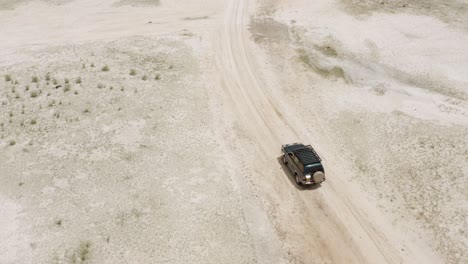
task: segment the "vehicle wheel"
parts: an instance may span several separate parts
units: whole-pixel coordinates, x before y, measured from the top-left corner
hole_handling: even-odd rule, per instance
[[[295,174],[295,178],[296,182],[298,185],[302,185],[302,183],[299,179],[299,178],[298,174]]]
[[[283,162],[286,166],[288,163],[286,159],[285,155],[283,155]]]

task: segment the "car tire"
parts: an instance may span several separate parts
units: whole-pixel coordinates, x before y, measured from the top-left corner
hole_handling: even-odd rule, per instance
[[[286,165],[288,165],[288,163],[286,159],[286,157],[287,156],[283,155],[283,163]]]
[[[298,185],[302,185],[302,183],[299,179],[299,178],[298,174],[295,174],[295,180]]]

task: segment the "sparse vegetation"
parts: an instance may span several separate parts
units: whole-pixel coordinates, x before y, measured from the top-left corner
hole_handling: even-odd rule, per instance
[[[46,82],[47,81],[50,81],[51,78],[49,73],[47,73],[45,77]]]
[[[72,86],[68,83],[64,85],[64,92],[66,92],[70,91],[71,87]]]
[[[31,82],[34,83],[38,83],[39,82],[39,78],[37,76],[33,76],[31,79]]]
[[[10,75],[8,74],[7,74],[3,77],[5,77],[5,81],[8,82],[10,82],[12,79]]]
[[[36,119],[32,119],[30,122],[31,126],[32,125],[38,124],[37,123]]]
[[[70,82],[68,78],[65,78],[64,81],[65,84],[68,84]]]
[[[105,87],[103,84],[99,83],[97,86],[97,88],[101,89]]]
[[[95,67],[94,63],[91,63],[90,67]]]
[[[106,72],[110,70],[109,66],[108,65],[104,65],[106,66],[103,66],[101,70],[104,72]]]
[[[29,87],[30,89],[29,85],[26,85],[25,87],[25,91],[29,91]]]
[[[56,85],[58,84],[58,81],[55,79],[53,79],[53,84]]]
[[[80,245],[79,252],[79,257],[82,262],[88,260],[89,256],[91,243],[87,241],[86,242],[82,242]]]
[[[85,108],[83,112],[84,113],[90,113],[90,112],[89,108]]]
[[[76,89],[74,92],[75,95],[78,95],[78,91]]]
[[[62,220],[58,219],[60,220],[56,220],[55,223],[57,226],[61,226],[62,224]]]
[[[33,98],[36,98],[38,94],[37,91],[31,91],[30,95],[32,99]]]
[[[160,78],[160,74],[156,74],[155,76],[155,80],[160,80],[161,76]]]
[[[82,82],[82,81],[81,77],[79,77],[74,81],[78,84],[81,84]]]
[[[130,71],[130,75],[133,76],[134,76],[138,73],[137,72],[135,69],[131,69]]]
[[[144,75],[142,78],[143,81],[146,81],[148,77],[146,76],[148,75]]]
[[[14,140],[10,140],[8,144],[11,146],[15,145],[16,143],[16,141]]]

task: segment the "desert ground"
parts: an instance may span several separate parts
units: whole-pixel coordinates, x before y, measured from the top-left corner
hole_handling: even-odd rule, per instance
[[[314,0],[159,0],[0,0],[0,263],[360,263],[468,263],[468,39],[468,1]],[[327,180],[319,186],[298,187],[281,160],[280,145],[294,142],[311,143],[323,159]]]

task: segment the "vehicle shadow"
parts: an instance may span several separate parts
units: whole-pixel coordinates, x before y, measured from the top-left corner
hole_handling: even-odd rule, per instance
[[[283,162],[282,157],[282,155],[277,158],[277,162],[281,165],[281,168],[284,173],[287,177],[293,186],[297,189],[301,191],[310,190],[315,190],[321,187],[321,184],[305,185],[298,185],[295,180],[294,176],[289,169]]]

